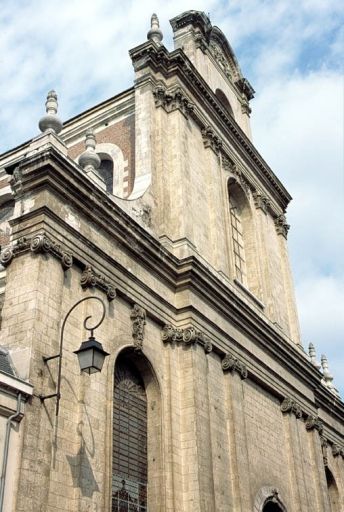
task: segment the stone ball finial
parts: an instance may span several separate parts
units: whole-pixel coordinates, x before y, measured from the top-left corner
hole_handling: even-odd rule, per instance
[[[156,43],[160,45],[163,38],[163,34],[160,28],[158,16],[154,13],[153,12],[151,19],[151,28],[148,32],[147,34],[147,38],[148,40],[152,40]]]
[[[63,125],[60,119],[57,115],[58,105],[57,96],[56,91],[52,90],[47,93],[47,99],[45,104],[46,110],[46,114],[40,119],[39,124],[39,128],[43,133],[52,131],[57,134],[63,129]]]
[[[79,164],[86,172],[93,171],[96,169],[98,169],[101,163],[100,157],[98,155],[95,150],[96,145],[96,141],[93,129],[89,128],[86,132],[85,144],[86,150],[80,155],[79,160]]]

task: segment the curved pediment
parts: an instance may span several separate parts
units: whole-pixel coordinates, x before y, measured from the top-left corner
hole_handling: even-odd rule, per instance
[[[242,74],[237,60],[233,51],[227,39],[223,33],[218,27],[214,26],[207,35],[207,38],[210,51],[228,78],[234,81],[234,82],[242,78]]]

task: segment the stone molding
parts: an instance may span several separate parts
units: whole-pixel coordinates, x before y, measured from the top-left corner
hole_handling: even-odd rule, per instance
[[[213,346],[211,342],[203,332],[199,331],[194,327],[192,326],[182,329],[173,327],[171,324],[166,324],[162,330],[162,341],[165,343],[169,342],[170,343],[181,342],[187,346],[194,344],[198,344],[202,346],[205,352],[205,353],[209,353],[213,350]]]
[[[134,304],[130,316],[131,321],[132,319],[132,335],[134,342],[135,350],[141,351],[143,346],[144,336],[144,330],[146,323],[146,310],[137,304]]]
[[[302,418],[303,415],[301,407],[298,403],[291,398],[290,397],[286,397],[281,404],[280,408],[283,414],[284,413],[290,413],[294,414],[296,418]]]
[[[222,360],[222,368],[224,372],[228,371],[232,372],[234,371],[238,372],[241,378],[242,379],[246,379],[248,376],[248,371],[246,365],[241,361],[233,355],[229,353],[228,352]]]
[[[161,107],[168,113],[178,110],[188,119],[190,115],[194,109],[194,105],[187,97],[184,93],[181,88],[179,88],[172,90],[167,90],[164,86],[157,86],[153,92],[156,107]]]
[[[219,153],[222,147],[222,140],[216,135],[214,130],[209,126],[207,126],[201,130],[201,132],[203,140],[204,147],[212,149],[216,155],[219,155]]]
[[[96,287],[105,292],[109,302],[113,300],[117,295],[115,287],[103,276],[99,274],[93,269],[91,265],[86,265],[80,279],[80,283],[83,289]]]
[[[280,214],[282,215],[277,216],[274,220],[276,228],[277,234],[284,236],[287,240],[287,236],[290,226],[287,222],[284,214]]]
[[[19,238],[13,245],[8,247],[1,251],[0,260],[1,264],[6,267],[10,264],[14,257],[23,252],[29,250],[33,253],[37,254],[50,253],[59,260],[64,271],[72,267],[73,263],[73,256],[69,253],[63,250],[59,244],[44,234],[41,233],[34,236],[30,239],[25,237]]]

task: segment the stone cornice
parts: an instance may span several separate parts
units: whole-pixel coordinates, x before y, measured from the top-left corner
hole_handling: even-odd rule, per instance
[[[289,342],[252,306],[246,302],[219,277],[217,273],[194,256],[179,260],[163,247],[159,241],[127,214],[101,190],[96,188],[80,171],[72,161],[52,148],[41,153],[36,153],[21,163],[23,194],[30,193],[33,198],[47,189],[62,204],[67,204],[79,210],[81,216],[91,223],[98,230],[108,235],[116,246],[120,245],[122,250],[158,278],[162,284],[177,293],[188,287],[190,294],[194,293],[240,330],[290,372],[311,388],[320,389],[324,409],[330,409],[342,419],[344,412],[341,402],[320,385],[321,376],[311,363],[301,356],[300,351]],[[117,276],[109,281],[116,283],[116,290],[127,287],[126,282],[131,282],[136,279],[128,269],[120,265],[116,260],[86,239],[83,235],[46,207],[42,207],[12,220],[14,243],[41,227],[50,224],[54,233],[61,232],[66,252],[72,252],[75,263],[83,270],[86,264],[97,262],[97,273]],[[168,319],[170,314],[178,315],[178,310],[153,290],[146,288],[148,295],[158,303],[162,304]],[[212,326],[217,339],[228,340],[228,335],[217,325]],[[144,289],[144,283],[140,282],[139,286]],[[182,309],[192,308],[191,304]],[[119,275],[121,283],[117,285]],[[226,346],[225,340],[222,346]]]
[[[216,96],[182,50],[178,49],[170,52],[163,46],[158,46],[151,40],[129,51],[135,71],[139,72],[149,67],[156,73],[161,73],[165,79],[175,75],[184,83],[186,87],[206,110],[209,117],[214,120],[214,124],[222,130],[225,138],[229,140],[262,181],[271,191],[283,210],[285,210],[291,198],[286,190],[270,168],[232,117],[226,114]],[[146,75],[143,76],[146,81]],[[140,80],[138,77],[138,85]]]

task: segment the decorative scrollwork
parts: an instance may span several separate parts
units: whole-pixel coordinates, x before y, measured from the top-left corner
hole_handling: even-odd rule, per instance
[[[176,328],[169,324],[164,326],[162,333],[162,342],[183,342],[187,346],[197,343],[203,347],[206,354],[210,353],[212,351],[213,347],[211,342],[206,336],[203,332],[197,330],[194,326],[190,326],[184,329],[180,329]]]
[[[12,248],[8,247],[1,251],[0,257],[0,261],[1,263],[4,267],[8,266],[11,262],[14,256],[14,254]]]
[[[280,408],[283,413],[293,413],[296,417],[297,418],[302,418],[302,410],[299,404],[296,403],[292,398],[288,397],[286,397],[281,404]]]
[[[34,237],[31,241],[30,248],[33,253],[48,252],[49,252],[52,246],[52,242],[50,240],[47,236],[43,234],[39,234]]]
[[[62,252],[61,259],[61,264],[64,270],[66,270],[72,267],[73,265],[73,258],[71,254],[64,252]]]
[[[306,419],[305,424],[306,430],[310,431],[313,430],[317,430],[319,433],[320,435],[323,431],[323,424],[320,419],[316,416],[308,415]]]
[[[106,293],[107,298],[109,302],[113,300],[117,295],[115,287],[103,276],[95,272],[91,265],[86,265],[80,279],[80,284],[84,289],[97,287]]]
[[[134,341],[135,349],[138,350],[142,350],[143,343],[144,337],[144,327],[146,324],[146,310],[138,305],[139,304],[134,304],[131,312],[130,317],[132,321],[132,336]]]
[[[246,365],[241,361],[236,358],[236,357],[229,353],[227,353],[223,359],[222,362],[222,367],[223,371],[237,371],[241,377],[242,379],[246,379],[248,376],[248,371]]]

